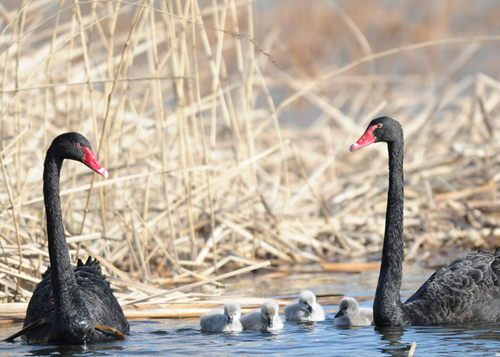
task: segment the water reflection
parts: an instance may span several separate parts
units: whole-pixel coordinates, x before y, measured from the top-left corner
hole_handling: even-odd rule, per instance
[[[315,329],[316,327],[316,323],[314,322],[296,322],[297,326],[302,330],[306,330],[311,331]]]
[[[385,355],[390,356],[407,356],[413,342],[417,342],[417,351],[420,356],[426,353],[436,353],[436,351],[443,350],[440,354],[444,356],[469,355],[481,355],[484,353],[492,353],[492,355],[500,351],[500,324],[484,324],[482,325],[438,326],[393,328],[380,328],[376,327],[374,331],[385,344],[378,349]]]
[[[123,341],[83,346],[31,346],[21,342],[7,343],[0,341],[0,357],[21,356],[45,356],[49,355],[72,356],[190,356],[199,356],[282,355],[303,357],[308,355],[321,356],[349,356],[362,357],[385,356],[407,356],[413,341],[417,343],[415,356],[493,356],[500,351],[500,324],[493,324],[477,326],[381,328],[367,327],[346,327],[334,326],[333,318],[339,299],[330,299],[328,304],[324,304],[326,315],[326,321],[300,323],[285,321],[283,330],[273,334],[252,331],[230,334],[207,334],[200,331],[198,319],[180,319],[137,321],[131,321],[131,334]],[[335,274],[335,282],[326,280],[323,274],[320,282],[311,277],[304,281],[293,281],[293,284],[286,284],[290,290],[290,285],[306,288],[322,285],[325,293],[345,291],[365,297],[360,304],[369,307],[373,302],[373,294],[372,287],[377,283],[372,278],[368,279],[366,274],[357,276],[347,275],[343,281],[340,274]],[[0,327],[0,339],[8,336],[21,328],[23,324],[14,324],[6,327]],[[420,279],[409,276],[419,285],[426,279],[428,274],[424,274]],[[272,291],[277,295],[291,295],[287,289]],[[409,291],[414,291],[414,286],[407,285],[403,287]],[[379,273],[373,273],[375,279]],[[326,286],[335,286],[335,290]]]
[[[415,335],[420,335],[419,338],[423,335],[431,333],[438,336],[442,342],[448,346],[452,346],[451,349],[458,351],[468,351],[468,353],[474,353],[487,352],[492,353],[500,352],[500,325],[496,324],[484,324],[480,325],[464,325],[449,327],[423,327],[415,328]]]
[[[1,356],[45,356],[50,355],[73,356],[130,356],[145,355],[168,356],[204,355],[209,356],[232,355],[276,355],[299,356],[309,355],[322,356],[407,356],[413,341],[417,343],[416,356],[493,356],[500,351],[500,325],[494,324],[475,326],[384,328],[364,327],[347,327],[333,326],[333,311],[337,306],[327,306],[327,320],[315,323],[299,323],[285,322],[283,331],[275,333],[263,333],[256,331],[246,331],[230,334],[207,334],[200,331],[197,320],[169,320],[131,321],[132,333],[125,341],[79,346],[31,346],[21,342],[11,343],[0,342]],[[6,336],[11,332],[0,329],[0,337]]]
[[[375,327],[374,330],[376,335],[380,336],[381,341],[387,341],[390,345],[384,344],[385,346],[380,349],[384,354],[391,356],[407,356],[408,352],[411,347],[411,343],[409,344],[401,341],[401,339],[404,334],[404,329],[400,327]]]
[[[107,343],[103,344],[81,345],[58,345],[36,346],[25,345],[28,347],[24,355],[27,356],[45,356],[56,355],[72,357],[73,356],[109,356],[118,354],[124,350],[123,346],[112,343]]]

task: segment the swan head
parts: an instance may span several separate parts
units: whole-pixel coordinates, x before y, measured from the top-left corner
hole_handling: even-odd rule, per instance
[[[357,315],[359,308],[357,301],[353,298],[349,297],[344,297],[340,303],[339,306],[339,310],[335,316],[335,318],[341,317],[344,316],[346,317],[353,316]]]
[[[266,322],[268,328],[273,328],[274,319],[278,314],[279,310],[279,306],[277,302],[273,300],[267,300],[262,304],[261,311],[261,316],[262,320]]]
[[[403,137],[403,133],[402,128],[399,122],[389,117],[379,117],[371,121],[364,133],[355,143],[351,145],[350,150],[352,152],[365,147],[371,144],[378,142],[385,142],[390,143],[399,140]]]
[[[233,323],[233,321],[237,321],[240,319],[241,315],[241,309],[240,304],[234,301],[230,301],[225,304],[224,311],[226,322],[229,325]]]
[[[88,140],[81,134],[74,132],[67,132],[69,133],[62,134],[55,138],[50,147],[49,152],[57,157],[61,160],[68,159],[81,162],[97,173],[106,178],[108,177],[108,173],[101,165]]]
[[[314,305],[316,301],[316,297],[314,293],[310,291],[307,290],[302,292],[299,296],[298,300],[300,308],[305,311],[309,311],[307,312],[312,313],[314,312]]]

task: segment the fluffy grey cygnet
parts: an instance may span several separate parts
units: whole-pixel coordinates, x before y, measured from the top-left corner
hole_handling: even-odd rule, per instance
[[[241,322],[245,330],[254,330],[264,332],[269,332],[283,329],[283,324],[278,314],[279,312],[279,306],[277,302],[273,300],[266,300],[261,307],[246,314],[241,317]]]
[[[236,301],[230,301],[225,304],[224,309],[215,309],[207,312],[201,316],[200,321],[201,330],[207,332],[237,332],[242,331],[243,327],[240,321],[241,313],[241,307]]]
[[[316,302],[316,297],[314,293],[310,291],[306,290],[301,293],[298,298],[298,301],[290,304],[285,307],[284,311],[286,320],[289,321],[305,322],[312,321],[312,322],[325,320],[325,316],[324,311],[321,305]]]
[[[373,309],[369,308],[359,307],[357,302],[354,298],[348,297],[344,297],[341,301],[339,305],[339,309],[338,313],[334,316],[334,325],[355,326],[369,326],[374,324],[373,319]]]

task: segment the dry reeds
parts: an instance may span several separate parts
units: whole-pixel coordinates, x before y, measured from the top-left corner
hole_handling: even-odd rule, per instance
[[[484,46],[499,46],[499,37],[486,33],[450,34],[447,39],[427,37],[418,32],[410,40],[384,47],[367,34],[368,20],[345,3],[334,8],[324,2],[317,16],[340,16],[345,28],[332,27],[358,44],[357,51],[346,45],[346,63],[328,57],[316,40],[310,45],[324,56],[314,63],[303,52],[271,29],[263,34],[264,20],[257,22],[253,1],[115,1],[81,2],[38,0],[0,6],[0,70],[3,75],[0,96],[0,161],[4,185],[0,193],[0,302],[26,302],[49,263],[41,182],[44,153],[54,137],[65,131],[79,131],[89,138],[111,178],[105,181],[73,162],[64,163],[61,186],[64,216],[71,258],[98,257],[123,305],[199,302],[208,298],[189,291],[203,284],[221,284],[221,279],[259,269],[269,264],[324,262],[380,252],[383,232],[387,166],[384,147],[348,154],[349,145],[360,136],[370,118],[383,113],[400,120],[406,131],[406,195],[405,224],[409,258],[418,259],[423,250],[457,245],[466,249],[497,246],[499,238],[498,151],[500,81],[486,72],[456,75]],[[445,46],[456,55],[444,71],[418,73],[376,72],[382,57],[394,63],[419,54],[425,60],[438,57]],[[307,126],[287,125],[287,121],[298,124],[307,116]],[[291,2],[285,8],[301,7]]]

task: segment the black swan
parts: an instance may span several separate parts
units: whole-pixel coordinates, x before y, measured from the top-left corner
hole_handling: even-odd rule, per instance
[[[376,142],[386,142],[388,146],[389,160],[389,182],[385,228],[381,267],[374,303],[374,321],[376,326],[436,325],[491,322],[500,322],[500,248],[493,254],[483,250],[448,262],[438,270],[403,304],[400,297],[400,291],[402,280],[402,266],[404,258],[403,221],[404,186],[403,166],[404,150],[403,130],[399,122],[388,117],[381,117],[371,121],[365,132],[358,141],[349,148],[352,152]]]
[[[72,269],[64,230],[59,191],[60,172],[64,159],[80,161],[102,176],[107,177],[107,172],[100,164],[87,139],[79,133],[72,132],[63,134],[55,138],[47,152],[44,167],[43,179],[44,183],[43,188],[47,220],[48,247],[51,267],[43,274],[43,279],[35,289],[28,306],[23,329],[6,340],[12,340],[20,335],[30,344],[78,344],[92,342],[101,342],[122,339],[129,331],[129,324],[105,277],[101,273],[99,262],[89,257],[85,264],[79,260],[76,269]]]

